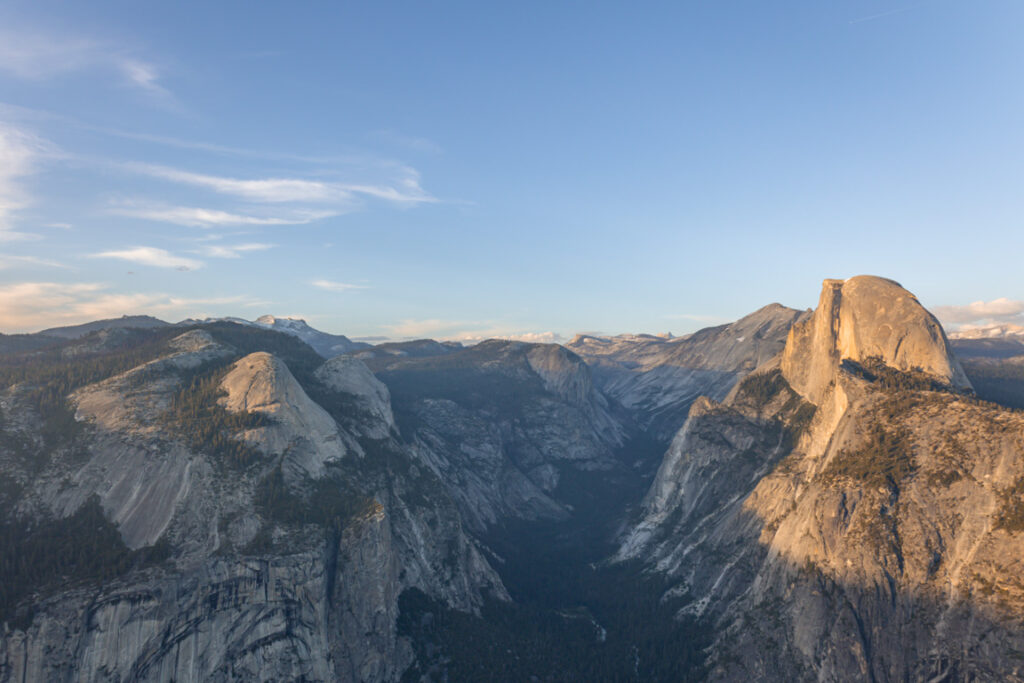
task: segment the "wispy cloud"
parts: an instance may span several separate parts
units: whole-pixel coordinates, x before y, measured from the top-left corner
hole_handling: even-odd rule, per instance
[[[49,259],[30,256],[16,255],[0,255],[0,270],[7,269],[19,266],[39,266],[63,269],[68,269],[68,266],[57,261]]]
[[[171,96],[169,91],[158,83],[159,75],[156,65],[132,59],[123,59],[118,65],[122,72],[130,83],[146,91],[151,94],[166,98]]]
[[[246,200],[265,203],[291,203],[298,202],[329,203],[342,206],[350,206],[360,197],[369,197],[401,204],[433,203],[439,201],[421,187],[419,174],[413,169],[402,167],[402,175],[389,184],[369,184],[349,183],[301,178],[276,177],[255,179],[245,179],[199,173],[159,165],[134,163],[126,165],[130,170],[169,181],[200,188]]]
[[[264,243],[246,243],[235,245],[207,245],[196,252],[204,256],[214,258],[240,258],[242,253],[267,250],[272,248],[276,245]]]
[[[21,282],[0,287],[0,326],[7,332],[24,331],[61,323],[68,319],[85,319],[93,315],[97,318],[106,317],[105,312],[117,309],[144,306],[149,300],[138,295],[128,298],[123,295],[117,295],[117,301],[96,295],[104,286],[97,283],[81,283],[73,284],[46,282]]]
[[[31,204],[32,198],[23,184],[25,178],[37,170],[38,162],[41,157],[53,151],[53,145],[22,129],[0,122],[0,243],[12,241],[37,238],[37,235],[15,231],[14,226],[14,217],[17,211]]]
[[[107,285],[99,283],[22,282],[0,286],[0,330],[7,333],[31,331],[53,326],[75,324],[99,319],[136,314],[149,314],[174,319],[187,317],[204,318],[212,315],[211,308],[257,305],[265,305],[269,303],[242,296],[221,296],[201,298],[184,298],[161,293],[112,293]]]
[[[954,326],[963,325],[975,325],[1005,323],[1009,322],[1018,323],[1024,323],[1024,301],[1013,300],[1004,297],[988,301],[978,301],[964,305],[939,306],[933,309],[934,314],[945,324]]]
[[[198,207],[153,205],[135,202],[124,202],[110,208],[108,213],[124,216],[191,227],[260,226],[293,225],[306,224],[335,215],[334,211],[294,211],[287,215],[271,216],[251,215]]]
[[[108,251],[92,254],[92,258],[108,258],[124,260],[142,265],[164,268],[176,268],[180,270],[189,270],[198,269],[204,265],[201,261],[175,255],[163,249],[154,247],[140,246],[128,249]]]
[[[323,279],[319,279],[311,282],[310,284],[322,290],[333,292],[341,292],[359,289],[364,289],[368,287],[365,285],[353,284],[334,281]]]
[[[423,338],[431,338],[468,343],[476,343],[489,339],[501,339],[539,343],[562,343],[567,339],[564,335],[551,331],[529,331],[490,321],[478,321],[474,322],[433,319],[424,319],[420,320],[408,319],[386,328],[392,338],[404,339]]]
[[[79,37],[46,35],[21,27],[16,28],[10,26],[0,30],[0,69],[19,78],[33,80],[50,78],[57,75],[93,66],[98,62],[103,50],[97,42]]]
[[[891,16],[904,13],[918,8],[930,3],[930,0],[926,0],[914,4],[885,11],[865,16],[849,21],[851,25],[859,24],[877,20]]]
[[[159,82],[159,71],[155,65],[132,55],[122,47],[87,37],[39,31],[30,27],[10,25],[0,29],[0,70],[19,78],[27,80],[43,80],[66,74],[95,69],[106,70],[119,75],[123,82],[161,99],[170,99],[171,95]]]

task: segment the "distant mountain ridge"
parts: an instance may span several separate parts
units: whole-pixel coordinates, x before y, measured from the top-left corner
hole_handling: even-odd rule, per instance
[[[126,315],[119,318],[104,319],[77,325],[50,328],[40,331],[38,335],[49,337],[58,337],[66,339],[76,339],[96,331],[121,328],[130,328],[149,329],[169,326],[170,323],[148,315],[140,315],[130,316]]]
[[[242,325],[259,327],[277,331],[297,337],[307,343],[320,355],[327,358],[370,347],[367,343],[354,341],[343,335],[331,334],[315,329],[299,318],[279,317],[270,314],[261,316],[254,321],[236,317],[226,317],[199,319],[186,319],[173,325],[182,326],[220,322],[231,322]],[[78,339],[94,332],[116,329],[152,329],[171,326],[173,324],[148,315],[125,316],[119,318],[103,319],[77,325],[49,328],[29,336],[66,339]]]
[[[206,323],[222,321],[263,328],[278,331],[298,338],[305,342],[321,356],[328,359],[340,355],[361,349],[368,348],[372,345],[362,342],[356,342],[343,335],[336,335],[320,331],[308,325],[303,319],[286,317],[278,317],[270,314],[261,316],[254,321],[234,317],[212,318],[201,320],[190,319],[183,321],[178,325]]]
[[[1020,325],[1009,323],[1003,323],[994,325],[964,328],[948,333],[950,339],[962,340],[981,339],[1000,339],[1013,338],[1024,339],[1024,325]]]
[[[790,327],[805,313],[774,302],[732,323],[703,329],[689,335],[678,337],[645,334],[608,337],[578,335],[565,346],[578,354],[592,367],[595,382],[599,388],[633,414],[641,426],[666,443],[682,424],[691,405],[701,394],[721,401],[739,379],[781,350]]]

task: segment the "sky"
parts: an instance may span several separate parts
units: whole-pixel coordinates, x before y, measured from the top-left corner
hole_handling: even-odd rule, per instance
[[[1024,124],[1024,4],[1018,0],[595,2],[68,2],[0,1],[0,332],[15,333],[127,314],[148,314],[174,321],[191,316],[300,316],[319,329],[358,338],[517,338],[557,342],[577,333],[684,333],[735,319],[774,301],[802,309],[816,305],[822,279],[868,273],[897,279],[951,326],[1024,321]]]

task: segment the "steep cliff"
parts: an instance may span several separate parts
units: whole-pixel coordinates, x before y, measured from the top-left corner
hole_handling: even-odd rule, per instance
[[[960,392],[968,386],[939,326],[911,295],[891,281],[861,277],[845,281],[826,281],[821,303],[810,320],[794,327],[781,356],[749,376],[721,403],[699,401],[671,446],[645,502],[644,518],[625,536],[618,558],[636,558],[674,585],[667,595],[680,601],[682,615],[700,615],[714,623],[716,642],[708,651],[712,680],[1016,680],[1024,668],[1024,637],[1019,626],[1024,614],[1024,586],[1017,580],[1024,551],[1024,517],[1019,501],[1024,481],[1024,417]]]
[[[595,381],[601,390],[625,408],[641,428],[657,439],[667,443],[683,424],[692,403],[701,395],[721,401],[738,380],[781,351],[790,328],[801,317],[801,312],[772,303],[731,324],[704,329],[685,337],[667,339],[648,335],[611,337],[579,335],[566,346],[582,357],[593,369]]]
[[[256,414],[267,417],[265,425],[247,430],[240,436],[268,455],[280,457],[290,477],[297,480],[307,477],[320,478],[327,463],[338,462],[348,454],[358,457],[364,455],[356,440],[343,431],[326,411],[310,399],[282,361],[265,352],[256,352],[238,360],[219,383],[224,395],[217,402],[230,412]]]
[[[391,405],[390,393],[385,385],[379,381],[363,362],[352,356],[336,356],[317,369],[315,376],[324,385],[337,394],[350,397],[351,402],[342,418],[348,428],[358,434],[375,439],[383,439],[390,435],[397,429]]]
[[[615,452],[624,442],[624,429],[610,413],[606,398],[594,387],[587,365],[575,354],[559,346],[492,340],[467,348],[434,355],[359,354],[389,388],[403,437],[412,443],[418,459],[438,475],[475,531],[481,531],[503,519],[563,519],[572,507],[557,491],[566,476],[572,478],[574,473],[622,469]]]
[[[508,599],[501,581],[462,526],[459,512],[431,471],[417,463],[393,433],[386,391],[358,360],[326,363],[298,341],[222,323],[172,338],[165,331],[140,346],[91,356],[88,374],[59,352],[30,358],[8,371],[22,380],[9,385],[0,400],[0,488],[6,515],[0,526],[6,556],[9,543],[21,554],[18,563],[0,562],[7,580],[1,592],[0,680],[320,680],[385,681],[398,680],[413,658],[411,643],[397,631],[399,595],[413,587],[452,609],[473,612],[488,598]],[[85,511],[95,509],[100,518],[85,538],[62,540]],[[63,417],[63,378],[85,382],[69,395],[75,420]]]
[[[816,311],[810,319],[793,326],[789,333],[781,362],[782,371],[794,389],[813,403],[819,401],[834,378],[840,362],[846,360],[862,363],[875,358],[900,371],[922,371],[957,389],[969,389],[970,384],[952,353],[944,332],[935,317],[920,305],[915,297],[893,281],[873,276],[860,276],[844,280],[825,280]]]

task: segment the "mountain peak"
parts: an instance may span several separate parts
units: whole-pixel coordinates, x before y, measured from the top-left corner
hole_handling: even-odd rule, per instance
[[[270,314],[266,314],[257,318],[255,322],[262,325],[271,326],[296,326],[309,327],[304,319],[292,317],[281,317]]]
[[[875,358],[900,371],[920,370],[956,388],[970,388],[970,384],[958,362],[952,355],[946,335],[936,318],[922,306],[915,296],[893,280],[875,276],[861,275],[846,280],[824,279],[818,306],[809,318],[793,326],[788,337],[782,359],[782,371],[794,389],[810,401],[817,403],[833,379],[842,360],[861,362]]]

